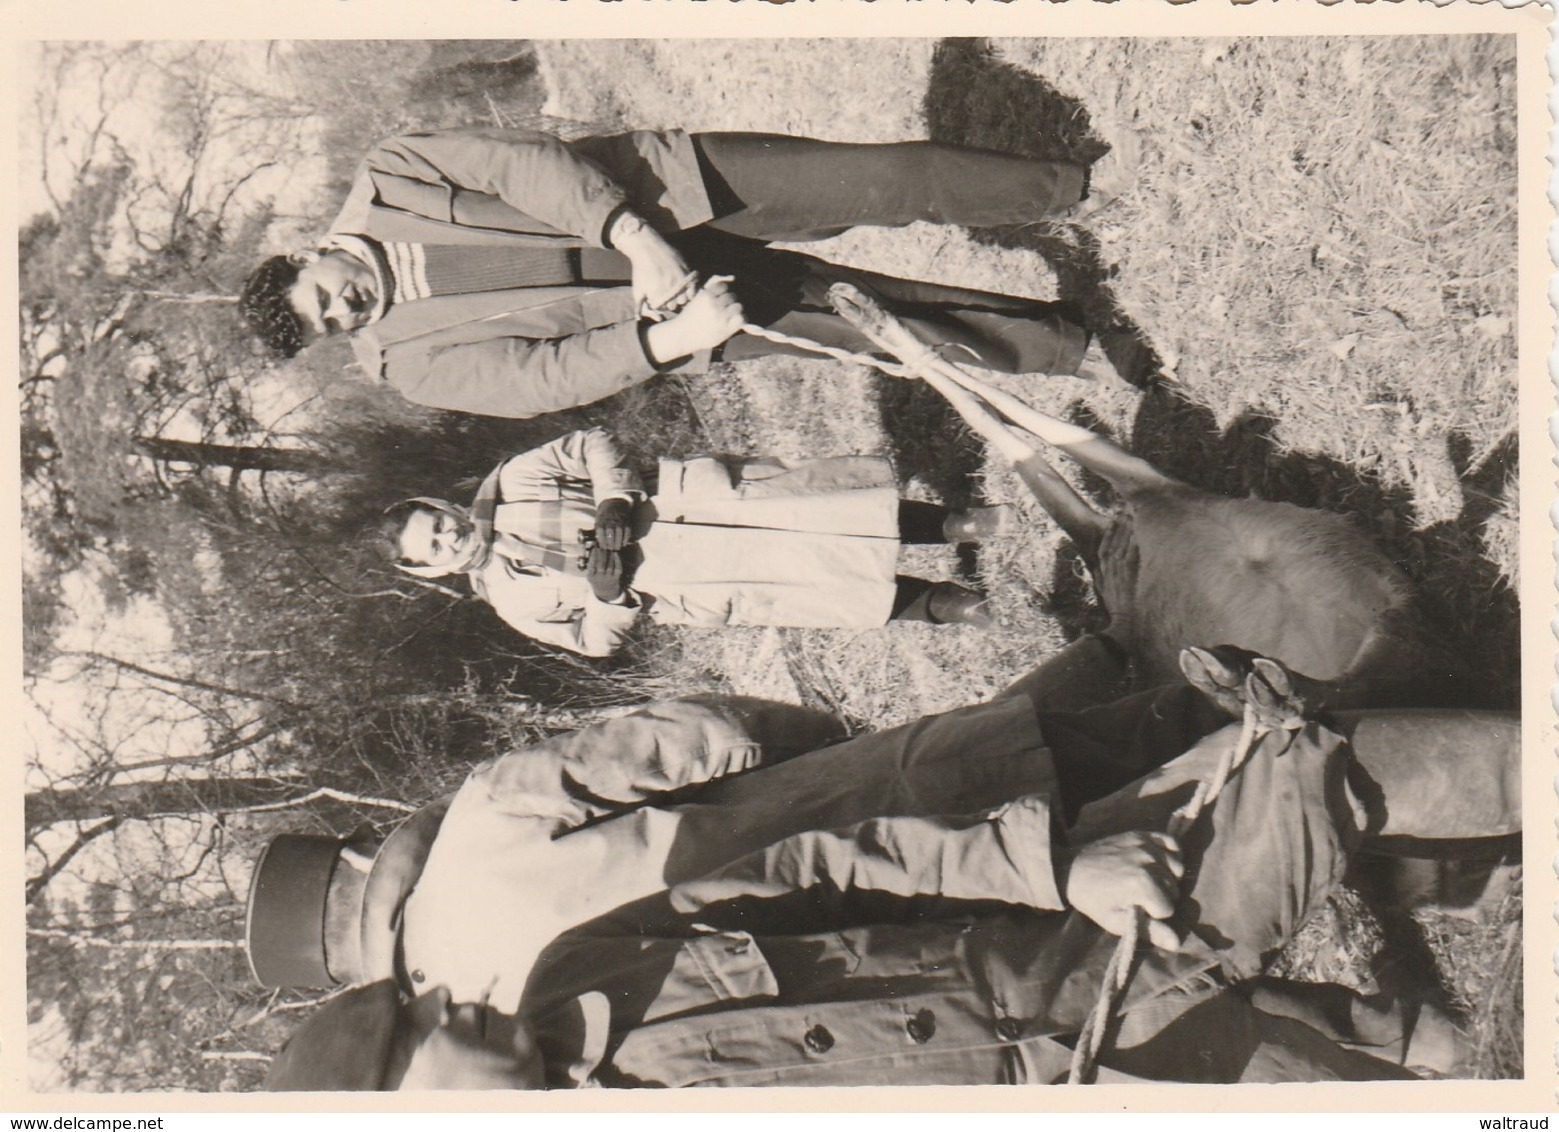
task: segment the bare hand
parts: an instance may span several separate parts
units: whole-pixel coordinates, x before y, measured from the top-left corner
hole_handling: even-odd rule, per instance
[[[619,551],[606,549],[598,545],[590,550],[586,564],[585,577],[597,599],[604,602],[613,601],[622,595],[622,563]]]
[[[632,539],[631,516],[631,505],[624,499],[609,499],[597,506],[595,517],[595,533],[596,545],[605,550],[612,551],[622,550]]]
[[[1110,635],[1116,640],[1125,644],[1131,640],[1131,619],[1135,602],[1140,562],[1140,553],[1134,537],[1134,517],[1128,509],[1115,515],[1101,542],[1097,557],[1099,566],[1095,581],[1101,604],[1110,615]]]
[[[1121,936],[1130,926],[1139,908],[1148,916],[1146,933],[1153,945],[1165,950],[1178,950],[1179,939],[1167,921],[1174,911],[1184,866],[1178,841],[1167,833],[1134,832],[1113,835],[1083,846],[1067,862],[1058,862],[1059,881],[1068,904],[1109,933]]]
[[[611,238],[613,245],[629,259],[632,272],[632,287],[636,308],[646,317],[658,320],[678,311],[687,305],[696,291],[698,279],[681,254],[658,233],[637,215],[625,212],[613,227]]]
[[[730,276],[714,276],[705,283],[674,321],[685,325],[692,350],[707,349],[723,343],[739,331],[744,321],[744,313],[739,301],[730,287],[732,280]]]
[[[648,344],[655,361],[660,364],[720,345],[739,332],[745,320],[741,305],[729,287],[730,277],[716,276],[709,279],[681,312],[673,318],[649,328],[647,335]]]

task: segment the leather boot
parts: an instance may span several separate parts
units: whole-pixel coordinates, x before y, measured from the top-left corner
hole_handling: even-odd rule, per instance
[[[1013,527],[1016,516],[1014,508],[1007,504],[974,507],[961,511],[951,511],[942,524],[942,531],[945,541],[952,544],[981,542],[1005,534]]]
[[[1125,391],[1134,388],[1120,373],[1104,350],[1098,338],[1091,338],[1075,374],[1078,378],[1095,381],[1107,388]]]
[[[903,621],[916,621],[934,624],[961,624],[982,629],[992,628],[995,623],[986,596],[953,582],[942,581],[931,584],[893,619]]]

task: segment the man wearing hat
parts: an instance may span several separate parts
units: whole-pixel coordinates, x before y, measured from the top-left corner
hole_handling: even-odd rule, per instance
[[[985,596],[950,581],[932,582],[895,573],[902,542],[974,542],[999,532],[1008,510],[999,506],[956,511],[929,503],[899,499],[889,462],[881,457],[847,456],[792,462],[700,456],[659,461],[657,488],[650,493],[609,432],[596,427],[571,433],[504,461],[487,476],[469,507],[423,497],[392,507],[386,532],[399,550],[398,568],[421,577],[467,576],[475,592],[511,627],[534,639],[589,656],[614,654],[641,615],[661,624],[708,626],[765,625],[812,628],[874,628],[893,620],[989,626]]]
[[[800,755],[800,731],[750,703],[740,721],[717,702],[666,704],[507,756],[477,769],[457,795],[414,816],[382,847],[365,874],[359,846],[321,843],[312,874],[267,855],[257,871],[250,909],[251,962],[264,984],[314,986],[392,978],[413,996],[444,987],[452,1001],[525,1017],[544,1053],[574,1035],[561,1060],[572,1065],[597,1045],[613,1048],[610,1067],[585,1073],[606,1083],[695,1083],[688,1064],[649,1070],[653,1050],[681,1050],[697,1063],[709,1031],[683,1015],[751,1008],[732,1033],[785,1035],[728,1058],[747,1075],[729,1083],[791,1083],[790,1074],[859,1061],[855,1056],[808,1061],[833,1046],[861,994],[881,992],[875,1026],[897,1011],[921,973],[945,970],[969,979],[955,1006],[925,1008],[987,1052],[971,1080],[1017,1071],[1023,1040],[1039,1034],[1049,1043],[1079,1016],[1108,948],[1085,922],[1110,928],[1131,904],[1170,909],[1142,893],[1142,873],[1167,890],[1174,847],[1159,839],[1169,803],[1232,735],[1196,742],[1219,725],[1203,694],[1182,685],[1079,714],[1038,713],[1018,694]],[[1513,723],[1506,716],[1442,713],[1369,716],[1303,732],[1301,750],[1320,750],[1318,778],[1260,788],[1261,805],[1229,807],[1241,817],[1216,870],[1200,869],[1191,907],[1228,906],[1205,926],[1221,963],[1247,980],[1337,878],[1353,836],[1334,826],[1342,750],[1352,736],[1373,833],[1441,838],[1505,834],[1520,825]],[[1048,913],[1037,921],[999,916],[966,941],[960,914],[993,902]],[[1209,969],[1206,950],[1196,970],[1175,967],[1144,986],[1175,987]],[[822,1034],[788,1027],[821,1011],[840,1018]],[[926,1081],[944,1080],[935,1057],[913,1062]],[[988,840],[980,854],[957,849],[973,828]],[[764,751],[764,723],[793,742]],[[1052,853],[1050,831],[1071,827],[1068,847]],[[1083,806],[1115,793],[1105,821]],[[1183,750],[1168,776],[1143,777]],[[546,1081],[569,1081],[549,1054]],[[1311,766],[1274,755],[1256,765]],[[814,1083],[846,1083],[826,1070]],[[1333,847],[1310,860],[1310,842]],[[867,982],[838,982],[854,970]]]
[[[1505,834],[1517,822],[1508,775],[1461,779],[1447,761],[1514,773],[1514,726],[1505,718],[1471,713],[1389,713],[1324,727],[1290,718],[1266,737],[1184,842],[1134,831],[1163,828],[1170,811],[1209,773],[1234,737],[1223,729],[1160,769],[1078,809],[1089,788],[1059,759],[1052,788],[973,815],[872,817],[852,826],[796,834],[564,933],[545,951],[517,1010],[433,985],[402,1000],[392,978],[349,993],[308,1023],[276,1061],[269,1088],[359,1088],[1052,1083],[1066,1078],[1071,1046],[1096,997],[1117,933],[1139,907],[1149,916],[1147,939],[1101,1061],[1098,1080],[1249,1081],[1411,1078],[1411,1067],[1454,1073],[1460,1039],[1444,1014],[1418,1003],[1265,977],[1263,967],[1338,880],[1360,836]],[[385,1059],[363,1068],[360,1044],[335,1064],[336,1035],[351,1032],[332,1014],[370,1013]],[[1145,727],[1175,701],[1159,695],[1131,726]],[[1050,822],[1070,824],[1065,848],[1051,849]],[[1273,702],[1248,681],[1239,695]],[[776,769],[794,771],[817,754]]]
[[[486,997],[514,1008],[535,955],[558,933],[618,904],[661,889],[664,858],[680,842],[678,811],[639,805],[753,767],[780,763],[843,738],[839,721],[818,711],[746,697],[694,697],[655,705],[518,750],[478,766],[460,790],[425,807],[402,823],[380,847],[363,839],[284,834],[272,840],[255,867],[247,916],[248,951],[253,973],[266,986],[326,987],[401,974],[412,990],[442,982],[473,998]],[[719,825],[711,807],[695,807],[700,826]],[[710,849],[726,838],[705,828]],[[595,821],[620,810],[628,811],[612,822]]]

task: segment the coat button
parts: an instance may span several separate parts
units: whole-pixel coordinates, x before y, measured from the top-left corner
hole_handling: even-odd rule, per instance
[[[825,1053],[833,1047],[835,1040],[830,1031],[820,1024],[812,1027],[804,1035],[804,1046],[813,1053]]]
[[[934,1036],[936,1028],[936,1021],[934,1013],[929,1009],[922,1009],[906,1020],[906,1031],[909,1037],[917,1044],[923,1044],[927,1042]]]
[[[410,972],[410,977],[413,982],[420,985],[426,981],[426,975],[421,969],[417,969]]]
[[[1002,1017],[995,1023],[995,1032],[998,1038],[1004,1041],[1015,1041],[1022,1037],[1024,1030],[1023,1024],[1020,1020],[1010,1017]]]

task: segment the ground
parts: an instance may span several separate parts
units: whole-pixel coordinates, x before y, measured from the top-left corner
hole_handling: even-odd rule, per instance
[[[808,250],[881,271],[1080,303],[1094,324],[1113,327],[1110,350],[1151,388],[1112,388],[1068,378],[1002,379],[1040,407],[1108,431],[1168,471],[1201,488],[1317,506],[1352,516],[1417,582],[1456,647],[1483,673],[1482,699],[1511,706],[1517,682],[1514,491],[1516,448],[1514,42],[1494,37],[915,41],[570,41],[537,45],[550,115],[589,127],[780,130],[848,141],[922,137],[1043,156],[1097,157],[1126,130],[1142,141],[1135,187],[1084,229],[1044,221],[978,235],[930,226],[856,232]],[[836,362],[772,359],[714,371],[645,397],[681,406],[680,424],[639,443],[794,456],[874,451],[892,454],[908,495],[951,502],[1015,500],[1025,512],[1024,534],[962,559],[949,550],[906,550],[905,572],[962,577],[990,591],[1003,624],[991,633],[908,625],[857,634],[764,630],[647,632],[634,653],[635,668],[662,689],[722,688],[827,706],[861,729],[889,725],[990,695],[1096,617],[1085,569],[1007,470],[989,458],[929,391]],[[1482,1076],[1520,1072],[1519,889],[1470,916],[1373,912],[1351,894],[1333,903],[1283,959],[1287,970],[1368,987],[1427,981],[1467,1019]],[[1100,484],[1074,480],[1103,503]]]

